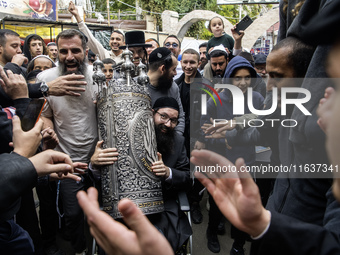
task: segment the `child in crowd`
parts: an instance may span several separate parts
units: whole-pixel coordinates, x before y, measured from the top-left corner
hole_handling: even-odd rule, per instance
[[[113,66],[116,65],[115,61],[113,59],[109,58],[106,58],[102,60],[104,67],[103,66],[102,70],[105,75],[106,79],[106,83],[108,86],[108,83],[112,78],[114,75],[114,71]]]
[[[207,47],[207,51],[209,54],[209,49],[216,46],[221,44],[230,51],[231,53],[234,46],[234,41],[232,37],[224,32],[224,24],[221,18],[219,17],[213,17],[209,22],[208,30],[212,33],[213,33],[214,37],[209,40],[208,43]]]

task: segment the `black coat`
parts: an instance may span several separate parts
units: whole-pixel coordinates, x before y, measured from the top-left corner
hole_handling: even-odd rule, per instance
[[[42,83],[36,83],[32,84],[28,83],[27,86],[28,86],[29,96],[31,98],[38,98],[43,97],[43,96],[40,90],[40,84]],[[9,62],[4,66],[4,70],[10,70],[15,74],[20,74],[26,77],[26,69],[15,64],[10,62]],[[12,99],[8,97],[8,96],[4,91],[0,85],[0,103],[2,107],[14,106],[14,103]]]
[[[199,72],[197,71],[194,82],[190,84],[190,90],[185,95],[183,92],[183,87],[185,86],[184,81],[185,76],[184,73],[177,79],[175,81],[178,85],[183,109],[185,113],[185,129],[184,133],[186,150],[187,150],[187,155],[190,156],[190,152],[193,148],[193,144],[198,140],[202,142],[204,141],[204,136],[200,128],[201,110],[201,97],[205,92],[202,91],[201,88],[205,88],[211,92],[211,90],[207,88],[202,84],[206,84],[213,87],[215,86],[210,83],[207,79],[203,78]],[[192,149],[190,146],[190,138],[192,139],[191,144]]]
[[[3,109],[0,105],[0,154],[3,153],[7,153],[12,152],[13,148],[9,146],[9,142],[12,142],[12,120]],[[16,115],[18,115],[20,119],[21,118],[22,118],[31,99],[27,98],[23,98],[21,99],[17,99],[12,101],[12,105],[16,110]]]
[[[32,189],[36,183],[37,179],[37,174],[33,165],[30,160],[15,153],[8,154],[4,153],[0,155],[0,185],[1,189],[0,196],[0,220],[5,221],[11,219],[17,212],[20,206],[20,198],[23,193],[27,191]]]
[[[273,255],[271,254],[280,255],[300,255],[304,254],[313,255],[333,255],[340,254],[339,237],[335,233],[328,231],[324,228],[313,224],[306,223],[284,215],[272,212],[271,223],[267,233],[260,239],[253,242],[250,254]]]
[[[174,141],[174,148],[172,153],[162,155],[162,158],[165,165],[171,168],[172,172],[172,179],[171,184],[162,179],[162,188],[165,212],[148,216],[149,219],[155,226],[167,239],[175,252],[182,246],[192,233],[192,230],[186,215],[180,209],[177,201],[178,199],[178,191],[185,191],[191,188],[189,161],[186,155],[186,150],[184,144],[184,137],[175,132]]]

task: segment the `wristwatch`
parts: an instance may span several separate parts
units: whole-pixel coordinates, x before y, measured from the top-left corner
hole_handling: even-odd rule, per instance
[[[48,97],[49,95],[48,93],[49,89],[48,84],[47,86],[46,82],[43,81],[40,86],[40,90],[41,92],[44,97]]]

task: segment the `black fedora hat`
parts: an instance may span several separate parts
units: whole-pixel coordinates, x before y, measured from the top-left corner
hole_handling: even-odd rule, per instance
[[[145,44],[145,39],[144,32],[142,31],[130,31],[125,33],[125,43],[126,45],[118,47],[121,49],[125,49],[127,47],[125,46],[132,47],[152,47],[152,45],[150,44]]]

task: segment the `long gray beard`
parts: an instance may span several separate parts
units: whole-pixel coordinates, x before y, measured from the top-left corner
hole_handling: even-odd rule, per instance
[[[78,70],[79,71],[74,74],[80,74],[85,76],[85,78],[81,80],[83,80],[87,82],[87,84],[85,87],[85,89],[89,89],[93,92],[89,94],[87,92],[86,94],[90,96],[94,102],[95,98],[95,94],[93,86],[93,81],[90,73],[89,72],[87,61],[87,60],[84,61],[82,65],[79,66]],[[59,76],[61,76],[74,73],[75,72],[69,72],[65,71],[65,65],[59,62],[58,69]],[[76,98],[78,97],[73,97]]]
[[[85,58],[82,64],[79,65],[78,70],[75,74],[80,74],[85,76],[86,77],[88,76],[87,63],[88,63],[87,58]],[[69,72],[66,70],[66,66],[65,64],[60,62],[58,58],[59,63],[58,68],[58,72],[60,76],[75,73],[73,72]]]

